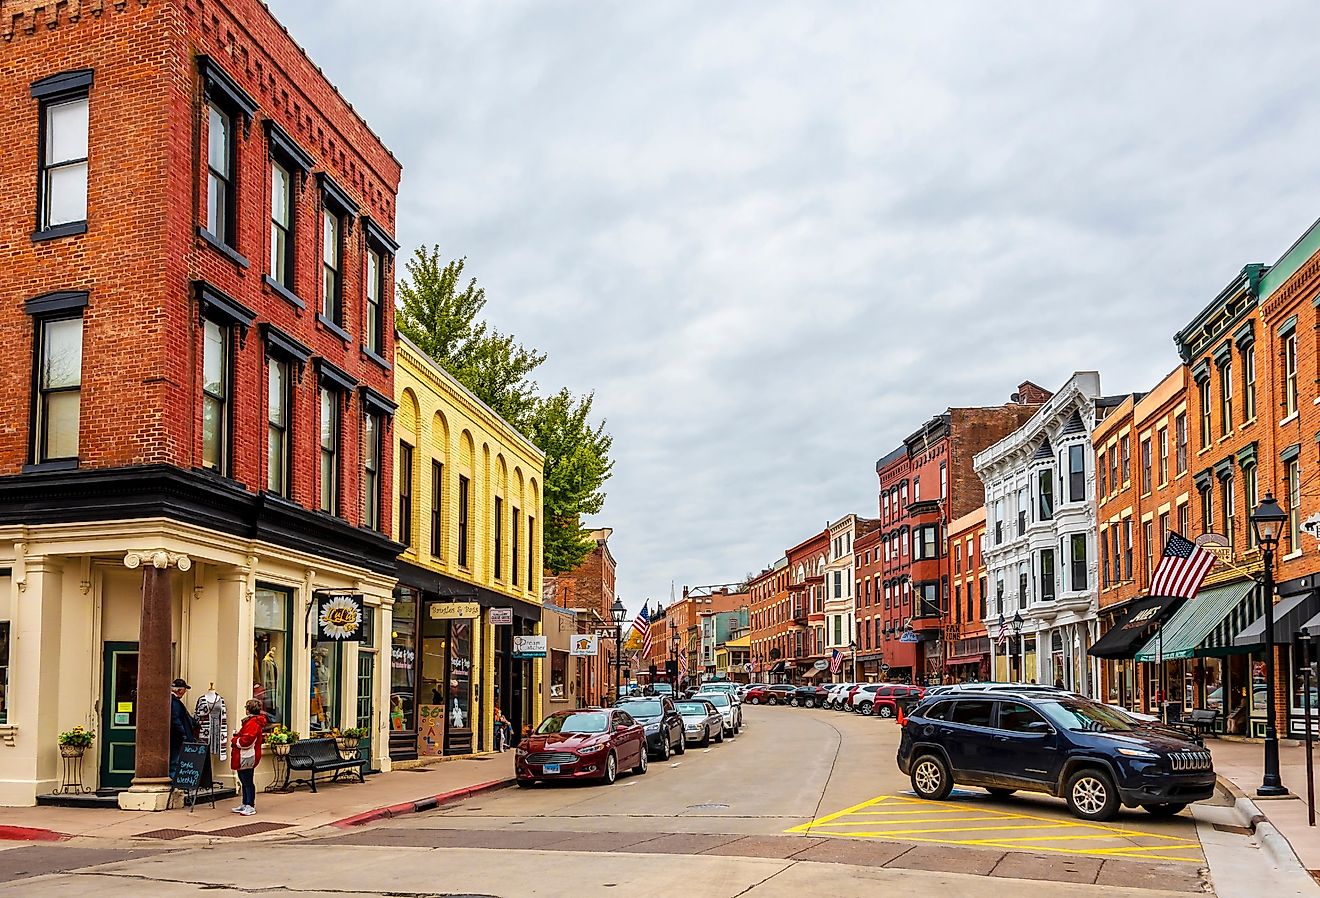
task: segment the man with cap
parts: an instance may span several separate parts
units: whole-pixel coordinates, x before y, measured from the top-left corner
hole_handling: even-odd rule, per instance
[[[170,772],[171,779],[177,772],[178,761],[183,743],[195,740],[198,730],[197,724],[184,705],[182,699],[190,687],[183,678],[175,678],[171,686]]]

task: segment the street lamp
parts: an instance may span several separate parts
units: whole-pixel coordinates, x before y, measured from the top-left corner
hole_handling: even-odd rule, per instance
[[[856,654],[857,646],[855,640],[850,640],[848,647],[851,653],[852,673],[852,679],[855,683],[858,679]]]
[[[622,627],[628,611],[621,599],[617,597],[611,607],[611,616],[614,622],[615,638],[615,673],[616,687],[615,698],[616,704],[621,696],[621,665],[623,649],[622,642]]]
[[[1262,784],[1257,790],[1259,796],[1276,796],[1288,794],[1282,785],[1279,766],[1278,742],[1275,721],[1276,714],[1274,688],[1275,673],[1274,650],[1274,573],[1273,569],[1274,555],[1287,516],[1268,491],[1249,518],[1263,555],[1263,601],[1265,612],[1266,713],[1264,772]]]
[[[1015,662],[1017,666],[1017,681],[1021,681],[1023,670],[1022,644],[1021,633],[1024,623],[1024,621],[1019,611],[1015,611],[1011,624],[1012,631],[1016,647],[1015,654]]]

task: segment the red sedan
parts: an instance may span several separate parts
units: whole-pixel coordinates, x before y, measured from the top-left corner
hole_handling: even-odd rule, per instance
[[[596,779],[610,785],[616,780],[620,769],[630,769],[637,774],[646,774],[648,761],[644,728],[624,710],[594,708],[554,713],[543,721],[534,733],[519,745],[515,753],[517,782],[520,787],[529,787],[539,780],[563,780]]]

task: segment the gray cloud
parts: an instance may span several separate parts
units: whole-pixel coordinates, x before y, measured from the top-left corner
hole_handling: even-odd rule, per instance
[[[811,4],[749,0],[716,4],[381,0],[368,16],[358,1],[270,0],[270,5],[405,164],[398,233],[406,248],[438,242],[486,286],[494,324],[551,353],[541,382],[592,390],[616,437],[617,465],[602,523],[614,527],[620,591],[632,607],[679,584],[737,580],[842,513],[875,511],[873,461],[944,406],[1002,401],[1023,378],[1054,388],[1076,369],[1100,369],[1107,393],[1148,388],[1176,364],[1170,337],[1248,261],[1273,261],[1315,217],[1320,107],[1306,99],[1320,67],[1311,45],[1320,9],[1302,2]]]

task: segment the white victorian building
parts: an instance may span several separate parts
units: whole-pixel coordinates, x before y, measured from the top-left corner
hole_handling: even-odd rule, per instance
[[[1092,696],[1098,687],[1097,668],[1086,652],[1098,637],[1095,472],[1091,432],[1112,403],[1101,397],[1098,372],[1078,372],[1019,429],[975,456],[972,465],[985,486],[986,528],[984,551],[988,591],[984,623],[991,642],[991,670],[993,680],[1052,684]]]
[[[855,568],[853,546],[855,539],[878,528],[879,520],[862,518],[854,514],[848,514],[828,526],[830,542],[825,569],[823,612],[825,616],[824,653],[828,660],[836,649],[843,656],[838,676],[830,675],[826,679],[838,679],[844,676],[853,676],[853,655],[855,651],[855,599],[854,590]]]

